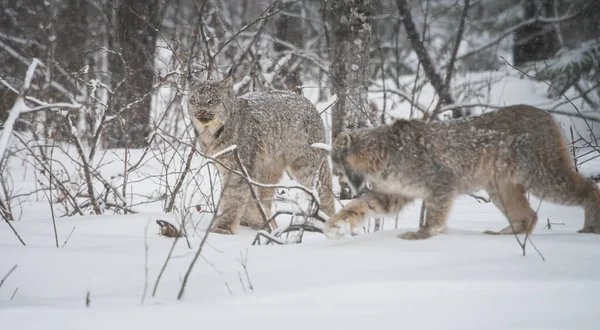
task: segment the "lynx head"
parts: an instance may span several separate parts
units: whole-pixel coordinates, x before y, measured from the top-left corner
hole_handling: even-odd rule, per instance
[[[188,110],[193,123],[199,129],[206,127],[215,127],[219,128],[223,126],[227,120],[228,116],[228,109],[231,105],[233,99],[232,82],[231,76],[221,81],[194,81],[190,82],[190,90],[188,96]]]
[[[332,170],[333,174],[340,177],[340,182],[347,182],[355,194],[358,194],[362,189],[366,187],[366,182],[364,176],[362,166],[356,162],[361,159],[361,155],[356,153],[356,147],[360,147],[359,144],[354,141],[357,138],[350,133],[341,132],[335,140],[331,149],[330,153],[332,164]]]

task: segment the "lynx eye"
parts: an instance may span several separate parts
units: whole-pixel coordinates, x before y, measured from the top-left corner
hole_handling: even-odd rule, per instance
[[[192,105],[199,105],[200,103],[198,99],[191,99],[190,102]]]
[[[213,99],[211,99],[207,101],[208,105],[215,105],[217,102],[217,100]]]

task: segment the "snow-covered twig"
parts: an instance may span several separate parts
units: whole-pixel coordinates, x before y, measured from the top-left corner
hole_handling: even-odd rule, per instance
[[[323,150],[329,152],[331,152],[332,147],[330,145],[323,143],[314,143],[310,145],[312,148],[317,149]]]
[[[527,20],[521,22],[511,27],[504,30],[502,34],[495,39],[476,49],[469,52],[458,57],[457,60],[461,60],[466,59],[483,51],[499,43],[506,38],[513,35],[516,31],[524,27],[529,26],[535,23],[554,24],[571,20],[576,17],[585,12],[589,4],[594,3],[590,1],[585,6],[580,6],[576,12],[566,14],[560,17],[545,17],[537,16]]]
[[[220,157],[228,153],[232,152],[237,149],[237,145],[232,145],[228,147],[220,151],[219,151],[212,155],[212,158],[215,159]]]
[[[41,104],[37,107],[31,108],[25,104],[26,94],[29,90],[37,67],[42,65],[38,59],[34,58],[29,65],[25,75],[24,82],[11,109],[9,111],[9,115],[4,123],[2,133],[0,137],[0,157],[3,157],[6,150],[16,121],[21,114],[36,111],[47,110],[45,109],[67,107],[73,109],[77,109],[82,108],[80,104],[59,103],[53,104]],[[3,78],[1,83],[4,85],[9,85]]]

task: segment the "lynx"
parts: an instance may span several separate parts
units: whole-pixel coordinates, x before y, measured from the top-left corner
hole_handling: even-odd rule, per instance
[[[344,227],[357,228],[368,214],[396,213],[416,198],[423,199],[426,209],[425,225],[416,232],[406,232],[397,237],[404,239],[424,239],[446,232],[447,217],[456,196],[485,189],[494,205],[500,209],[511,225],[499,231],[485,231],[492,234],[531,233],[537,221],[537,215],[528,202],[525,192],[530,192],[544,201],[584,207],[585,212],[584,227],[578,232],[600,234],[600,190],[597,184],[576,172],[559,127],[550,115],[539,109],[525,105],[514,105],[478,116],[443,122],[426,122],[414,120],[397,120],[391,125],[339,134],[330,151],[334,174],[343,174],[355,192],[362,190],[368,186],[367,192],[347,205],[328,220],[324,231],[330,238],[344,235]]]
[[[232,79],[228,78],[220,81],[200,81],[196,80],[191,83],[188,99],[188,108],[191,120],[198,134],[198,139],[201,149],[209,156],[232,145],[237,145],[237,150],[244,166],[253,180],[267,184],[277,184],[286,172],[302,185],[311,188],[318,172],[318,192],[322,211],[331,216],[334,212],[331,171],[328,163],[320,152],[311,148],[311,144],[325,141],[325,129],[319,114],[310,101],[298,94],[284,91],[254,92],[238,97],[233,96]],[[241,176],[234,174],[220,166],[217,166],[223,182],[220,206],[211,230],[223,234],[236,234],[240,224],[257,229],[262,228],[264,223],[247,184]],[[274,189],[257,187],[257,193],[269,217]],[[226,167],[236,169],[235,158],[230,154],[220,159]]]

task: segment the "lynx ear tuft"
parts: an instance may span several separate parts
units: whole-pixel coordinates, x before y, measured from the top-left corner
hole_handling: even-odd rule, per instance
[[[314,143],[310,146],[314,149],[323,150],[329,152],[330,152],[332,148],[330,145],[323,143]]]
[[[340,132],[334,142],[334,148],[338,149],[339,150],[345,150],[350,148],[352,141],[350,134],[349,134],[345,132]]]
[[[233,80],[231,76],[229,76],[219,82],[219,87],[230,89],[232,89],[232,85],[233,81],[231,80]]]

